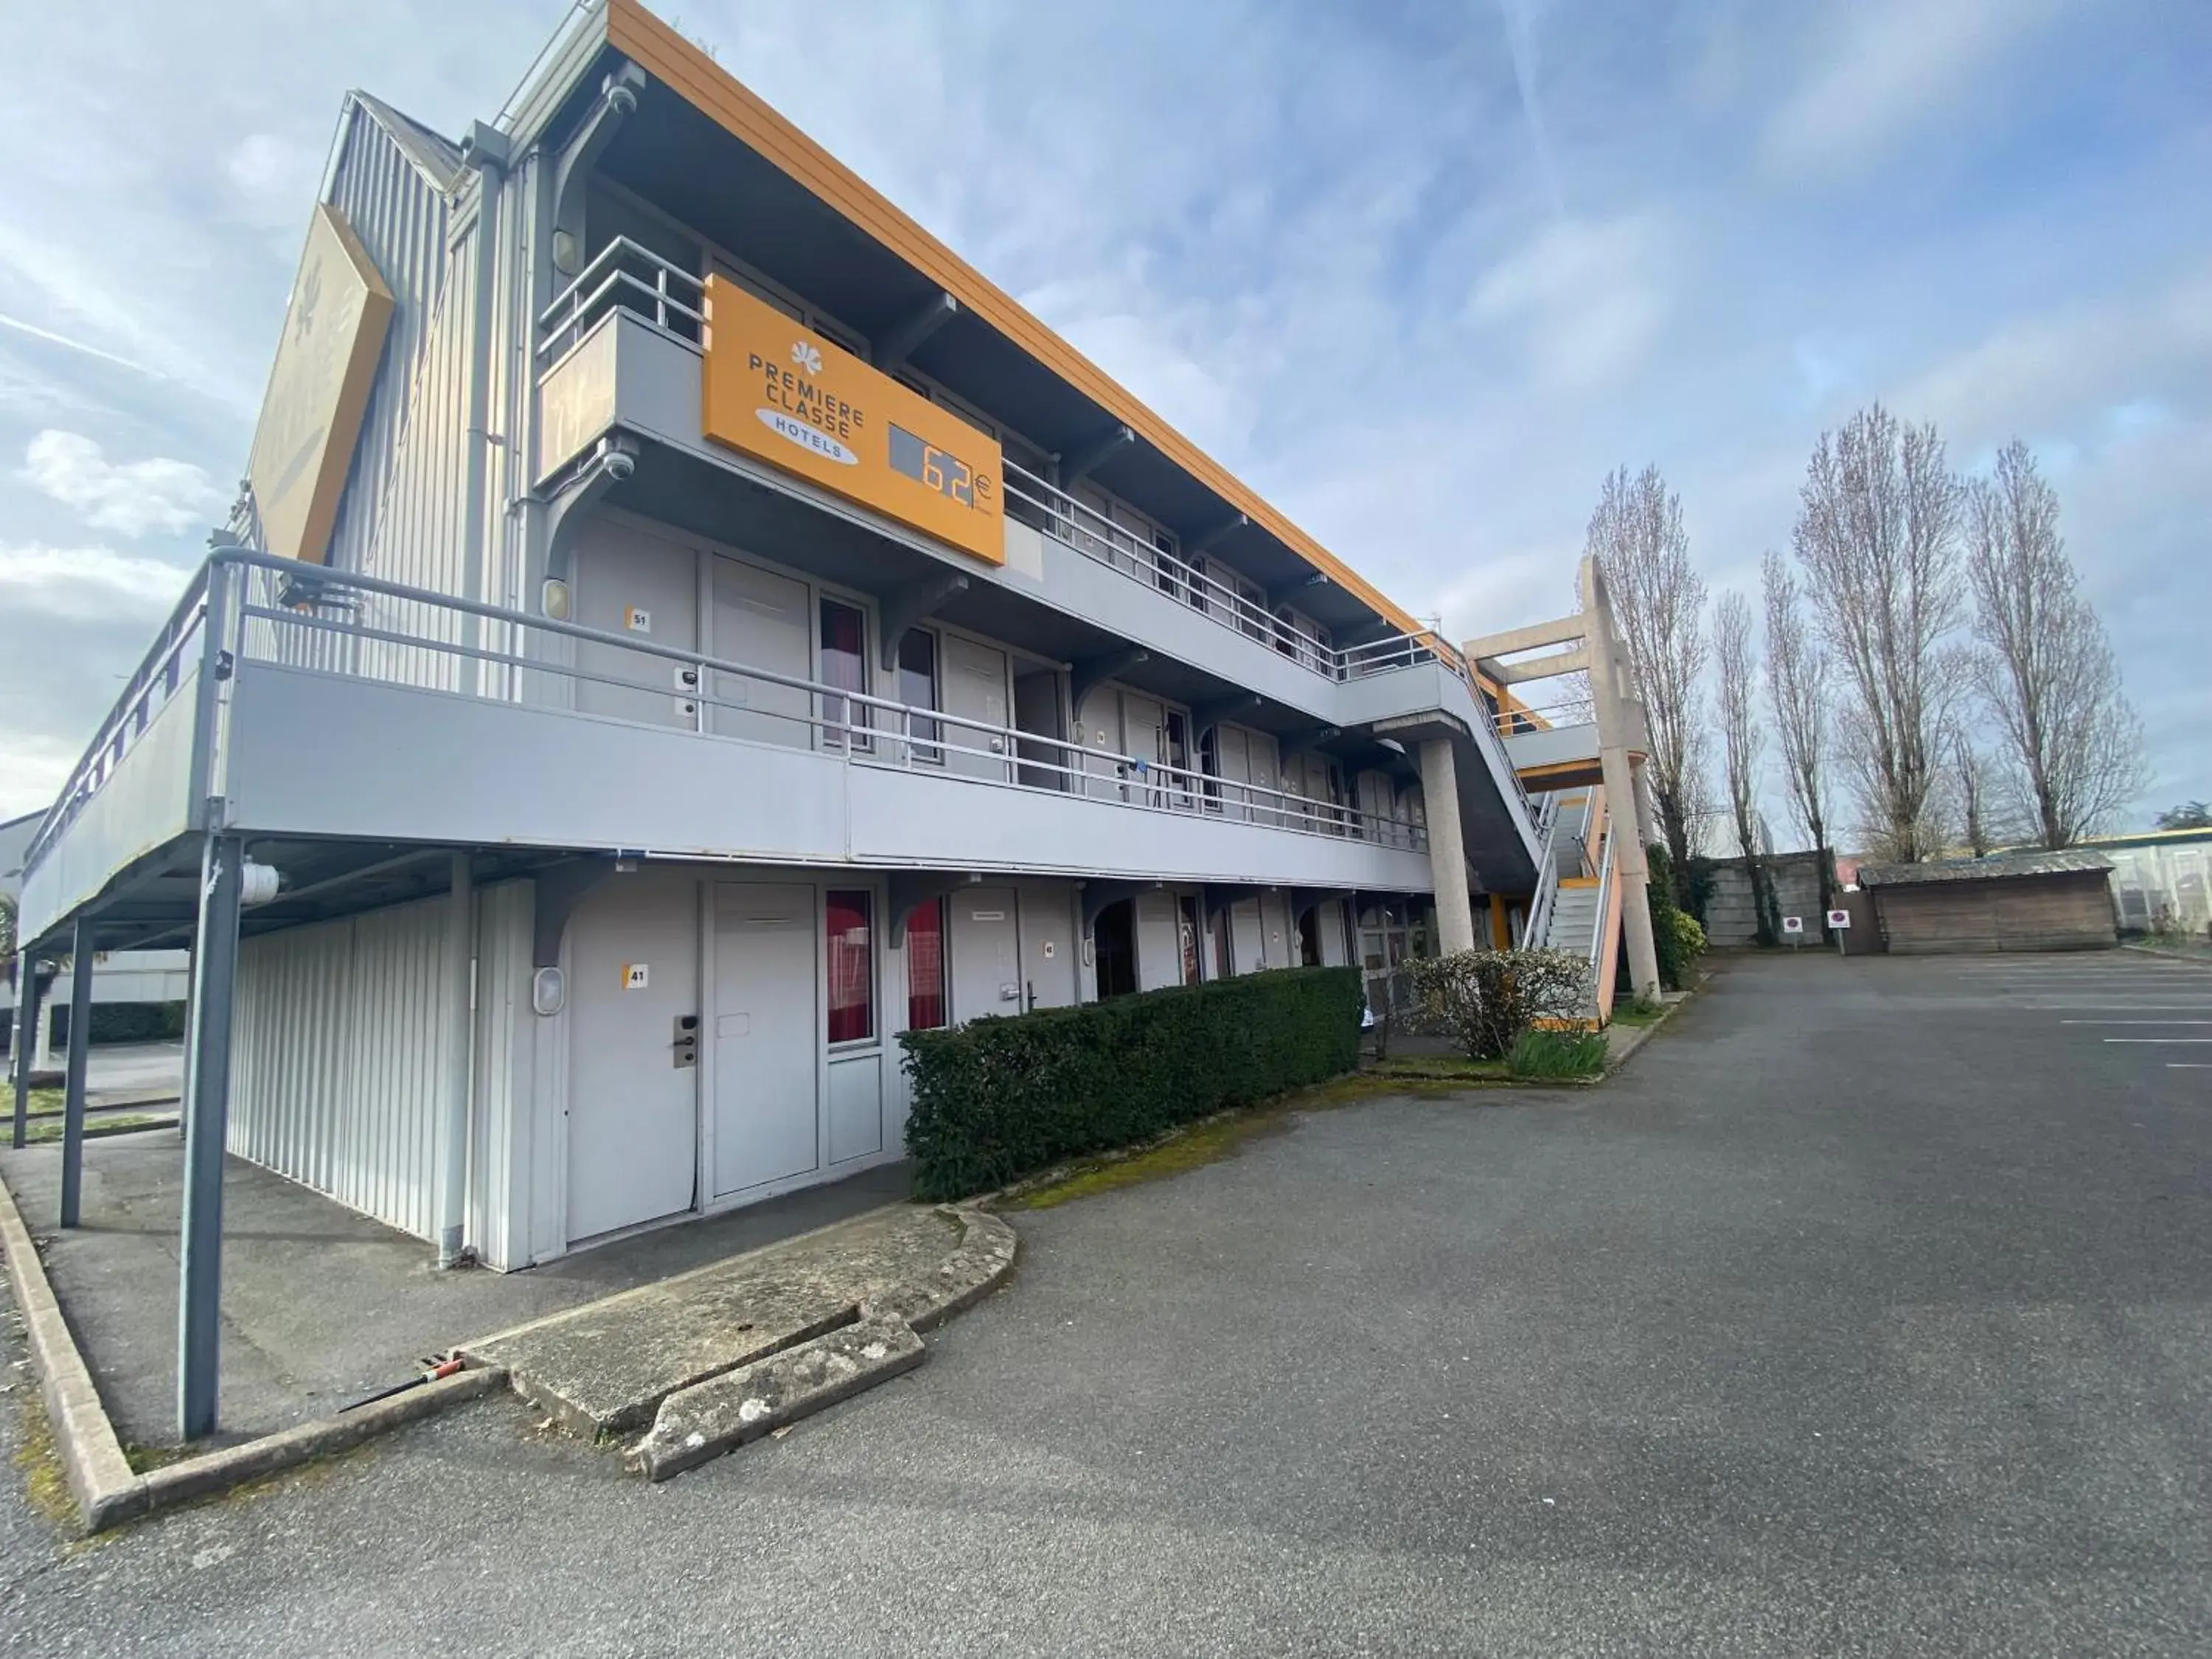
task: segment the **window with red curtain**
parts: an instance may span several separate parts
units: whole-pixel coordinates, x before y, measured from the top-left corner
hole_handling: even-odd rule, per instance
[[[907,922],[906,945],[908,982],[908,1029],[920,1030],[939,1027],[947,1024],[943,927],[945,901],[938,898],[916,908]]]
[[[827,896],[825,912],[825,952],[828,1012],[828,1041],[832,1044],[860,1041],[873,1036],[871,895],[864,890],[831,890]]]

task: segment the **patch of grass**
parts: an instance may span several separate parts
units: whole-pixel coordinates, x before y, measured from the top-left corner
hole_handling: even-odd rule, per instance
[[[1462,1055],[1395,1056],[1376,1060],[1366,1069],[1368,1074],[1375,1077],[1450,1081],[1492,1082],[1507,1080],[1510,1075],[1505,1061],[1471,1060]]]
[[[64,1109],[64,1092],[61,1089],[38,1087],[31,1090],[28,1096],[27,1114],[33,1118],[47,1115],[58,1115]],[[13,1109],[13,1091],[10,1085],[4,1093],[4,1107],[0,1107],[0,1110],[11,1114]]]
[[[1506,1062],[1514,1078],[1524,1080],[1577,1080],[1599,1076],[1604,1069],[1609,1045],[1602,1033],[1539,1030],[1524,1033],[1516,1042]]]
[[[31,1379],[27,1365],[17,1375],[23,1380],[17,1384],[21,1419],[19,1443],[13,1459],[30,1506],[51,1524],[65,1532],[74,1532],[78,1523],[77,1510],[46,1411],[42,1391]]]
[[[1626,1001],[1615,1004],[1612,1017],[1613,1023],[1634,1026],[1647,1026],[1656,1023],[1666,1012],[1665,1005],[1641,998],[1633,998]]]
[[[173,1115],[124,1114],[101,1116],[88,1121],[87,1130],[89,1138],[126,1133],[139,1129],[174,1125],[177,1120]],[[59,1142],[64,1138],[64,1124],[59,1116],[28,1124],[26,1133],[26,1144]]]
[[[1249,1140],[1281,1128],[1287,1112],[1284,1106],[1277,1105],[1219,1115],[1173,1133],[1127,1155],[1099,1157],[1070,1167],[1006,1200],[1005,1208],[1041,1211],[1074,1200],[1171,1176],[1232,1157]]]
[[[1473,1062],[1446,1056],[1434,1063],[1467,1068],[1449,1075],[1362,1071],[1302,1089],[1255,1106],[1222,1113],[1166,1133],[1135,1148],[1063,1165],[1013,1188],[995,1206],[1008,1210],[1046,1209],[1074,1200],[1172,1176],[1235,1156],[1253,1140],[1285,1128],[1292,1114],[1328,1110],[1386,1096],[1449,1097],[1464,1095],[1473,1087],[1509,1085],[1503,1062]]]

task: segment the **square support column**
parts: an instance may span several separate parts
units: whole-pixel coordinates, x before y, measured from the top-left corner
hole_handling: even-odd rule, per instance
[[[242,842],[234,834],[210,834],[204,852],[193,988],[186,1049],[185,1188],[181,1236],[179,1328],[179,1425],[181,1438],[193,1440],[211,1431],[216,1423],[222,1194],[229,1085],[234,995],[238,953],[243,857]]]
[[[1421,743],[1419,759],[1441,952],[1447,955],[1476,948],[1452,743],[1449,738],[1429,738]]]
[[[79,1225],[85,1107],[94,962],[94,932],[88,919],[81,915],[75,923],[73,938],[70,1032],[67,1054],[59,1220],[61,1227],[70,1228]]]

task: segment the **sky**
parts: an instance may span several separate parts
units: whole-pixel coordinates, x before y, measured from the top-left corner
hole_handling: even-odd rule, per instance
[[[2212,789],[2212,7],[2157,0],[1869,0],[1818,8],[1729,0],[1129,0],[1115,7],[916,1],[672,0],[664,14],[757,91],[1405,606],[1462,638],[1563,613],[1599,483],[1613,467],[1656,463],[1681,496],[1695,559],[1713,589],[1755,587],[1761,550],[1786,546],[1814,441],[1872,399],[1941,428],[1961,471],[2024,438],[2061,493],[2069,546],[2119,649],[2154,774],[2132,818]],[[562,0],[331,6],[316,0],[91,0],[0,9],[0,60],[34,64],[0,111],[0,818],[45,805],[134,667],[234,493],[343,91],[359,86],[449,135],[494,113],[566,9]]]

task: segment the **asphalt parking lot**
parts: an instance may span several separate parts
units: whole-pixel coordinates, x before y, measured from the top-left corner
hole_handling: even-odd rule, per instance
[[[536,1431],[518,1406],[483,1404],[310,1472],[82,1547],[65,1547],[10,1486],[0,1504],[0,1648],[44,1654],[757,1653],[1498,1654],[2187,1654],[2212,1648],[2212,1084],[2185,1018],[2212,1019],[2212,970],[2114,954],[2075,958],[1734,960],[1604,1089],[1380,1100],[1310,1115],[1189,1174],[1016,1218],[1024,1251],[1013,1285],[935,1337],[927,1365],[817,1420],[658,1488],[623,1474],[612,1455]],[[12,1451],[25,1419],[0,1409]]]

